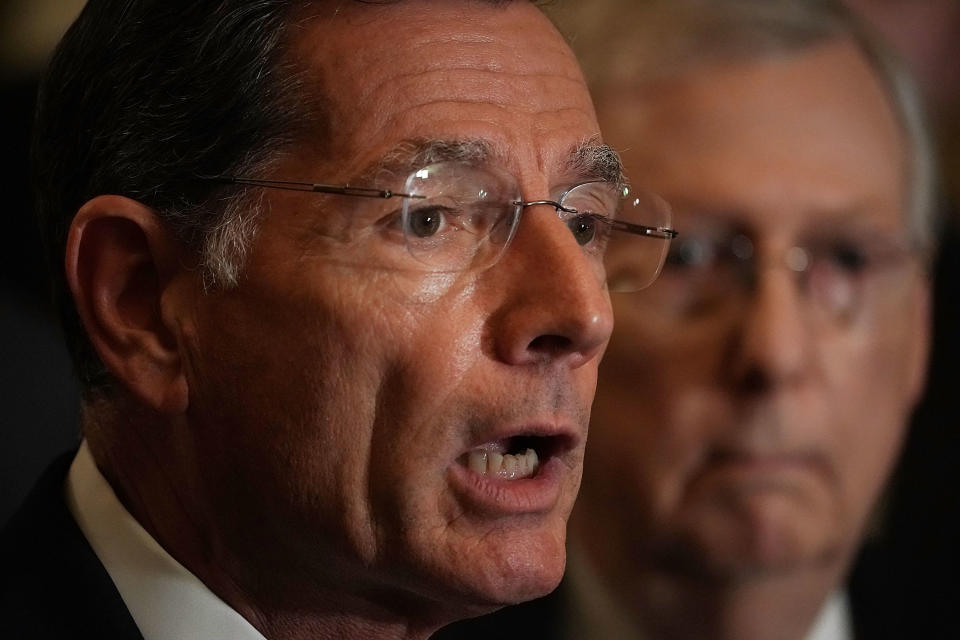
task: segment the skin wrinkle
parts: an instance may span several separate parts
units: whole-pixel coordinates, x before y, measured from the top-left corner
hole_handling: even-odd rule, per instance
[[[365,98],[361,102],[362,106],[371,101],[376,106],[368,111],[372,113],[379,113],[384,110],[393,115],[385,122],[378,122],[373,125],[373,129],[377,131],[387,131],[396,129],[400,120],[404,117],[402,113],[392,109],[391,101],[380,101],[373,99],[369,100]],[[489,74],[477,73],[466,74],[473,80],[469,83],[472,89],[480,89],[484,91],[485,98],[491,100],[495,103],[499,103],[502,96],[495,94],[486,93],[486,87],[477,87],[477,75],[492,80],[495,86],[504,86],[504,82],[510,83],[519,78],[526,79],[527,74],[523,73],[515,74],[503,74],[499,77],[493,77]],[[374,94],[384,91],[395,91],[404,92],[403,82],[397,83],[388,80],[384,80],[375,87],[367,87],[361,91],[361,95]],[[411,87],[409,95],[412,97],[421,94],[424,88],[428,88],[430,83],[416,83],[423,86]],[[413,72],[405,74],[402,70],[398,70],[394,77],[400,77],[404,76],[415,77],[423,72],[419,69]],[[476,93],[465,92],[461,91],[457,98],[467,97],[469,101],[476,100]],[[445,106],[447,102],[439,102],[433,101],[435,106]],[[494,108],[501,109],[505,108],[502,104],[493,104]],[[515,100],[510,100],[512,108],[518,107]],[[582,89],[582,82],[576,87],[570,87],[574,90]],[[441,80],[445,81],[443,74],[433,74],[441,76]],[[426,101],[427,105],[432,101]]]
[[[453,357],[453,362],[463,362],[454,368],[453,375],[460,379],[467,379],[468,370],[474,365],[477,359],[476,354],[470,354],[471,333],[465,332],[461,342],[464,346],[462,358]],[[446,528],[453,527],[464,514],[463,510],[459,510],[447,517]],[[436,406],[441,407],[448,404],[447,399],[452,396],[457,389],[451,389],[447,394],[437,397],[435,402]],[[379,525],[380,536],[386,537],[392,534],[388,524]],[[464,300],[469,301],[472,295],[473,291],[464,291],[459,297]],[[487,532],[475,545],[480,546],[483,540],[492,534]],[[389,400],[381,400],[384,407],[392,406]],[[401,371],[393,375],[403,375]],[[437,527],[444,526],[438,523]],[[383,414],[388,415],[388,411]]]
[[[482,100],[445,100],[436,100],[424,101],[417,105],[417,110],[426,109],[428,113],[432,111],[442,111],[449,107],[456,106],[461,109],[472,105],[483,108],[483,113],[477,112],[472,118],[479,123],[483,123],[490,117],[485,115],[490,109],[490,105]],[[540,110],[535,112],[515,109],[512,105],[497,105],[494,109],[501,112],[507,112],[515,114],[519,112],[529,115],[526,127],[532,129],[540,119],[546,119],[551,116],[560,118],[566,116],[569,109]],[[397,112],[376,127],[380,131],[400,128],[407,116],[404,112]],[[486,99],[496,99],[496,95],[490,95]]]

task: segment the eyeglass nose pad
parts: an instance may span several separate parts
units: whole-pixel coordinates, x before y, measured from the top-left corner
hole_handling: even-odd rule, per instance
[[[786,267],[795,273],[802,274],[807,273],[811,265],[811,258],[809,253],[805,248],[795,246],[788,249],[783,257],[783,261]]]
[[[526,209],[530,207],[543,206],[548,206],[554,209],[559,218],[563,209],[559,202],[548,200],[537,200],[525,201],[519,198],[512,202],[515,208],[510,237],[511,239],[516,233]]]

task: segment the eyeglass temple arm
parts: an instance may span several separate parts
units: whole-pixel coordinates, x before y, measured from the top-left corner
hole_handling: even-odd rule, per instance
[[[401,197],[421,199],[427,197],[423,195],[400,193],[387,190],[346,185],[334,185],[318,183],[256,179],[232,176],[216,176],[208,179],[220,182],[249,186],[287,190],[345,195],[362,197],[381,198]]]
[[[678,235],[678,231],[668,228],[647,226],[609,218],[602,216],[597,216],[612,229],[633,234],[664,239],[673,239]],[[550,200],[536,200],[532,201],[516,201],[512,204],[521,207],[526,207],[540,205],[546,205],[554,207],[558,212],[562,211],[569,214],[580,215],[577,209],[566,207],[556,201]],[[595,214],[582,214],[590,217]]]
[[[655,227],[627,222],[622,220],[613,219],[605,222],[613,229],[633,234],[664,239],[672,239],[679,235],[677,231],[673,229],[662,227]]]

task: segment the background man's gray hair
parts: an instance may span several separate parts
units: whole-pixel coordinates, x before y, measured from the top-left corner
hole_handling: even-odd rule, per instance
[[[592,90],[599,96],[608,96],[620,87],[634,87],[715,64],[725,64],[781,56],[789,56],[831,40],[850,39],[856,43],[881,81],[906,135],[908,164],[908,223],[914,245],[929,256],[933,251],[938,230],[935,200],[935,170],[932,147],[918,91],[903,61],[845,6],[832,0],[595,0],[560,4],[547,11],[568,38],[583,67]]]

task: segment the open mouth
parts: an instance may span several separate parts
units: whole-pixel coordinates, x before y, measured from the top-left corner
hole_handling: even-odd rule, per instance
[[[496,435],[489,432],[473,441],[448,469],[452,485],[462,498],[464,507],[483,518],[552,513],[565,497],[569,497],[571,484],[579,477],[581,455],[577,448],[583,439],[574,427],[564,425],[534,424],[528,427],[506,431],[509,426]]]
[[[556,437],[546,436],[515,436],[485,444],[472,450],[461,456],[459,462],[478,475],[503,480],[517,480],[535,477],[542,464],[552,454],[556,447]]]

